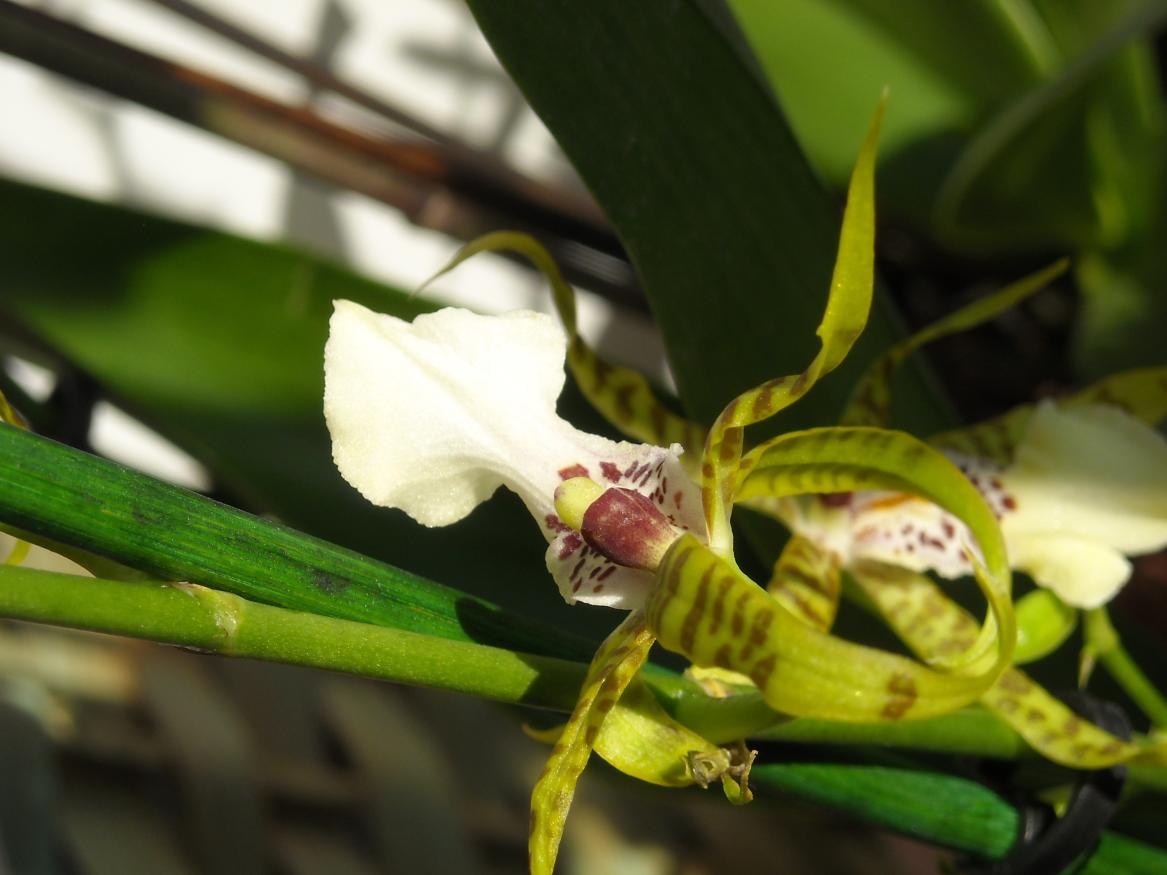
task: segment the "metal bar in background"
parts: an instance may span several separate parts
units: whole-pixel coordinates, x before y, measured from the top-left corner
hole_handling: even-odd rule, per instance
[[[402,211],[413,223],[466,241],[501,227],[517,228],[539,236],[562,265],[570,280],[642,313],[647,307],[620,244],[595,205],[585,197],[545,186],[473,153],[466,147],[415,139],[408,141],[369,136],[327,120],[309,109],[289,106],[238,87],[193,68],[161,59],[9,0],[0,0],[0,50],[85,85],[136,103],[264,153],[336,185],[372,197]]]

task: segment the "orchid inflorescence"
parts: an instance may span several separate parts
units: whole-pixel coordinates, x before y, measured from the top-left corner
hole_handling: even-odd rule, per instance
[[[722,748],[670,717],[637,675],[655,641],[692,661],[694,676],[719,695],[761,696],[770,722],[787,714],[862,723],[943,715],[980,699],[1048,758],[1073,767],[1095,768],[1144,755],[1146,746],[1121,740],[1078,717],[1013,666],[1017,635],[1010,567],[1025,571],[1046,591],[1041,609],[1021,612],[1039,623],[1103,605],[1131,574],[1127,557],[1167,545],[1167,443],[1149,426],[1167,413],[1167,368],[1126,373],[1070,398],[1015,410],[991,422],[924,441],[887,428],[889,381],[897,364],[921,344],[985,320],[1041,287],[1065,268],[1057,264],[959,312],[889,351],[862,380],[840,426],[784,434],[746,449],[744,430],[794,403],[843,361],[866,323],[873,290],[875,148],[882,108],[872,123],[853,172],[817,356],[802,373],[767,381],[732,400],[708,430],[661,406],[644,377],[601,360],[577,334],[573,293],[546,252],[528,236],[500,232],[468,244],[444,270],[481,251],[511,249],[527,256],[550,280],[564,333],[549,316],[525,311],[493,317],[447,308],[407,322],[338,300],[325,353],[325,409],[337,466],[347,480],[374,504],[398,508],[426,526],[454,524],[504,484],[519,495],[547,540],[546,565],[565,599],[629,612],[596,653],[568,723],[544,736],[555,746],[531,799],[531,871],[551,872],[576,783],[593,749],[628,774],[669,787],[719,782],[733,802],[747,801],[751,753],[741,745]],[[735,563],[730,515],[740,502],[784,522],[793,533],[764,589],[748,578]],[[920,660],[853,643],[830,633],[845,582],[849,593],[889,624]],[[618,428],[641,443],[617,442],[581,432],[555,414],[566,359],[585,396]],[[925,573],[975,577],[990,610],[981,624],[944,594]],[[1021,641],[1035,638],[1027,621]]]

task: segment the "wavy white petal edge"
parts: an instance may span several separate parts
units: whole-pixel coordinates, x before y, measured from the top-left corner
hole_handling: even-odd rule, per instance
[[[548,540],[546,562],[565,599],[632,610],[642,603],[653,580],[648,572],[616,566],[582,542],[554,513],[554,490],[562,480],[587,475],[602,485],[632,488],[654,499],[678,529],[704,532],[699,490],[681,469],[679,444],[668,448],[617,442],[578,430],[556,414],[556,402],[565,382],[566,337],[552,317],[527,310],[489,317],[453,307],[422,315],[409,322],[343,300],[335,302],[325,354],[325,417],[332,439],[334,460],[344,479],[375,505],[400,509],[425,526],[444,526],[460,521],[503,485],[518,494]]]

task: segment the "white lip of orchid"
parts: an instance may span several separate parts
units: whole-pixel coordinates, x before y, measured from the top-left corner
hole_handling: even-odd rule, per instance
[[[566,337],[551,317],[525,310],[492,317],[450,308],[417,317],[411,324],[346,301],[336,301],[325,353],[325,416],[333,441],[333,457],[343,477],[373,504],[401,509],[425,526],[447,525],[462,519],[503,484],[519,495],[549,542],[546,561],[566,600],[633,609],[642,603],[654,579],[649,572],[615,565],[592,549],[554,513],[554,492],[560,481],[584,475],[603,485],[630,488],[652,499],[679,529],[705,533],[699,490],[680,466],[680,445],[664,448],[613,441],[577,430],[556,414],[555,405],[565,380]]]
[[[1107,602],[1129,577],[1132,567],[1124,556],[1156,551],[1167,544],[1167,442],[1153,429],[1115,407],[1097,405],[1063,408],[1045,401],[1036,407],[1009,467],[953,453],[946,453],[985,497],[1000,522],[1013,567],[1022,570],[1074,607],[1093,608]],[[791,518],[797,530],[835,552],[845,562],[862,559],[886,562],[917,571],[931,571],[952,579],[972,573],[965,550],[976,548],[964,524],[932,503],[908,495],[870,492],[853,494],[840,508]]]

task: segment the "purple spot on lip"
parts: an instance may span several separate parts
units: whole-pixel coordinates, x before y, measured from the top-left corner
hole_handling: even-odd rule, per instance
[[[619,482],[621,474],[615,463],[608,461],[600,462],[600,469],[603,477],[608,480],[614,483]]]
[[[559,470],[558,474],[561,480],[568,480],[577,477],[588,477],[588,469],[583,465],[578,463]]]
[[[566,559],[583,543],[582,538],[578,533],[572,532],[565,537],[559,552],[558,557],[561,561]]]

